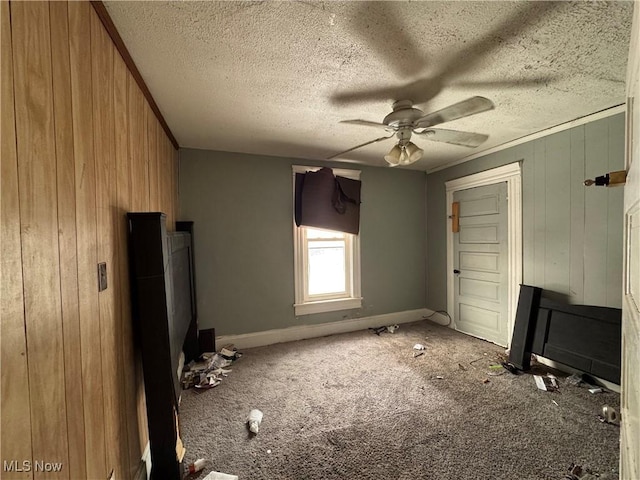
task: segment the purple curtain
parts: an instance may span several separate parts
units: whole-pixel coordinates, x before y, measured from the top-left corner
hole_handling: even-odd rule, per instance
[[[295,180],[295,221],[297,226],[307,226],[339,231],[352,234],[359,234],[360,201],[361,181],[335,176],[330,168],[325,167],[315,172],[297,173]]]

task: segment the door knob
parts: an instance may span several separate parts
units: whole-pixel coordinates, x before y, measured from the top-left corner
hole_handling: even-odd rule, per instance
[[[455,274],[459,274],[460,272],[460,270],[456,269],[454,269],[453,272]]]

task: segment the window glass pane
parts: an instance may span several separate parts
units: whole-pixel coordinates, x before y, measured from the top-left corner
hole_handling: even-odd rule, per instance
[[[346,233],[341,232],[328,230],[305,227],[307,234],[307,238],[312,239],[340,238],[344,238]]]
[[[312,241],[308,243],[309,267],[309,277],[308,281],[309,295],[315,295],[346,292],[345,267],[345,245],[344,241]]]

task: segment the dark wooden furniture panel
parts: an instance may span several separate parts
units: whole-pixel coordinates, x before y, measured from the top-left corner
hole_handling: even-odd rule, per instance
[[[605,307],[565,304],[544,298],[544,292],[542,288],[525,285],[521,286],[509,361],[522,370],[527,370],[530,366],[530,358],[532,353],[561,363],[614,383],[620,384],[621,346],[621,309]]]
[[[185,352],[186,362],[198,355],[197,323],[193,275],[192,234],[193,226],[191,222],[181,222],[178,227],[187,230],[168,233],[166,229],[166,214],[158,213],[128,213],[130,246],[129,251],[132,282],[132,316],[137,338],[141,346],[147,409],[152,467],[151,476],[153,480],[165,479],[178,480],[182,478],[182,471],[180,450],[182,446],[178,428],[179,402],[181,387],[177,371],[181,352]]]

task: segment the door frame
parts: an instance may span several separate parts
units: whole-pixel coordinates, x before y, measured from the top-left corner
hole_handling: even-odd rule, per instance
[[[454,305],[454,239],[451,226],[452,206],[454,193],[458,191],[476,187],[490,185],[503,182],[507,182],[507,191],[508,253],[508,301],[507,346],[510,346],[520,285],[522,281],[522,194],[521,166],[522,160],[499,167],[445,182],[446,193],[447,223],[447,308],[452,320],[452,327],[457,329]]]
[[[626,151],[625,168],[628,174],[624,192],[624,224],[622,328],[621,422],[620,462],[619,466],[620,478],[637,478],[640,473],[640,459],[637,428],[640,423],[640,385],[638,381],[636,358],[640,349],[640,323],[639,292],[634,290],[632,279],[633,274],[640,276],[640,271],[636,270],[632,273],[633,264],[631,256],[633,247],[632,230],[638,228],[636,221],[640,216],[640,124],[638,120],[640,113],[640,55],[640,4],[635,1],[627,70],[626,87],[627,101],[625,147]]]

